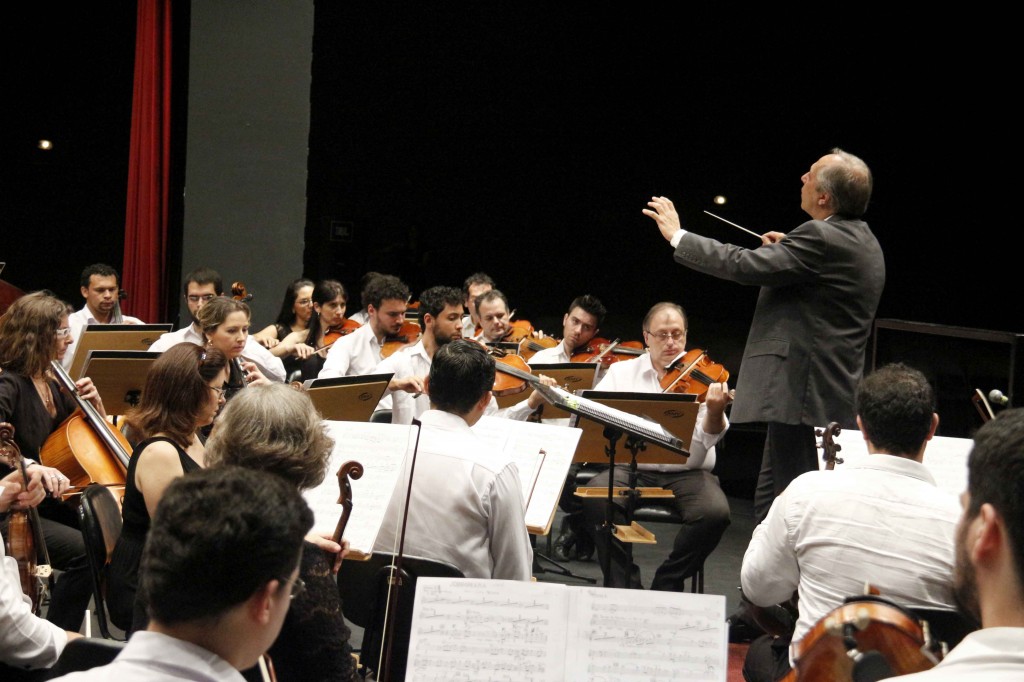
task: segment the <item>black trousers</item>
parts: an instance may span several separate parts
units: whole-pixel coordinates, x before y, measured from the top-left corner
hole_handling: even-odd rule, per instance
[[[818,469],[816,443],[813,426],[768,423],[763,455],[754,500],[754,521],[757,525],[766,517],[773,501],[796,477],[806,472]]]
[[[638,471],[636,487],[660,487],[672,490],[674,498],[663,503],[674,505],[682,518],[682,524],[675,538],[669,555],[656,571],[650,589],[666,591],[685,591],[685,579],[694,575],[717,545],[730,522],[730,511],[728,501],[719,484],[716,476],[702,469],[669,473]],[[602,570],[605,565],[606,556],[610,551],[610,587],[642,589],[640,568],[630,560],[623,542],[609,539],[608,534],[602,531],[607,509],[607,498],[584,498],[583,506],[587,532],[593,536]],[[624,466],[615,466],[614,486],[629,486],[629,469]],[[595,487],[607,487],[609,472],[605,471],[596,475],[588,485]],[[615,523],[621,523],[624,519],[625,500],[616,500],[615,505]]]

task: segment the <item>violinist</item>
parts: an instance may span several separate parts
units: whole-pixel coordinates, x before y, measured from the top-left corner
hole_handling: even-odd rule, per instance
[[[147,375],[139,405],[126,414],[126,420],[139,439],[130,458],[122,506],[123,527],[112,554],[108,577],[107,603],[112,622],[127,633],[143,628],[146,621],[145,604],[137,598],[139,564],[152,517],[164,491],[174,478],[197,470],[205,465],[205,447],[198,433],[201,428],[210,425],[225,401],[224,388],[228,373],[228,359],[218,348],[205,348],[183,342],[166,351],[154,362]]]
[[[347,309],[348,295],[344,286],[338,280],[325,280],[318,283],[312,293],[313,314],[310,319],[309,329],[305,343],[314,350],[301,363],[301,377],[303,381],[316,378],[323,367],[329,347],[337,340],[359,328],[360,324],[346,319],[345,314]]]
[[[323,378],[370,374],[383,358],[383,345],[387,337],[398,334],[405,322],[405,315],[410,294],[408,286],[394,275],[381,275],[371,279],[365,292],[368,315],[368,321],[353,332],[341,338],[331,346],[318,377]]]
[[[480,295],[474,300],[474,305],[481,330],[475,339],[483,343],[498,343],[504,341],[511,330],[511,315],[507,297],[500,290],[492,289]]]
[[[300,278],[291,282],[286,288],[280,311],[276,321],[253,335],[254,339],[270,351],[272,355],[282,359],[287,378],[300,371],[302,361],[312,353],[313,347],[307,343],[309,338],[308,331],[313,312],[312,297],[315,283],[305,278]]]
[[[267,472],[281,478],[301,492],[317,487],[327,475],[334,444],[307,393],[296,391],[283,384],[271,384],[243,392],[225,407],[207,444],[207,467],[234,466]],[[351,633],[344,619],[333,564],[342,547],[332,541],[307,535],[300,563],[299,576],[306,588],[292,600],[280,633],[269,650],[279,682],[301,682],[307,680],[346,682],[356,679],[350,639]],[[258,668],[242,672],[248,680],[259,681]]]
[[[50,362],[64,359],[72,343],[66,303],[44,292],[34,292],[17,299],[0,319],[0,421],[11,423],[15,427],[14,439],[26,460],[31,474],[38,468],[48,495],[39,508],[44,539],[53,567],[62,571],[53,588],[46,618],[63,629],[76,631],[80,628],[92,594],[92,585],[77,513],[72,507],[61,502],[61,495],[69,490],[70,481],[62,471],[39,464],[40,453],[48,437],[79,407],[74,397],[64,393],[50,371]],[[98,392],[88,377],[76,381],[81,399],[91,402],[101,416],[106,414]],[[0,462],[0,476],[5,476],[12,469]],[[2,520],[0,530],[8,536],[7,520]]]
[[[877,587],[883,596],[907,608],[956,609],[953,592],[955,526],[960,512],[955,496],[940,489],[923,462],[928,441],[934,436],[938,423],[933,390],[922,373],[899,363],[881,367],[860,382],[855,399],[856,419],[868,447],[867,461],[831,470],[809,472],[798,476],[774,502],[766,519],[755,528],[740,569],[744,597],[760,608],[788,601],[797,592],[799,616],[791,636],[762,635],[751,643],[743,669],[747,680],[775,680],[790,669],[789,641],[800,642],[818,621],[840,605],[846,597],[862,594],[865,582]]]
[[[1007,410],[975,432],[973,449],[969,455],[967,489],[960,497],[962,510],[956,534],[954,594],[961,608],[981,623],[981,629],[969,634],[932,669],[912,675],[892,679],[902,682],[952,682],[956,681],[989,682],[1024,678],[1024,557],[1024,409]]]
[[[367,308],[369,300],[369,285],[372,280],[383,273],[372,271],[367,271],[360,279],[359,283],[360,301],[359,299],[360,306],[359,310],[349,315],[348,319],[361,325],[366,324],[369,319],[369,316]]]
[[[650,590],[685,591],[684,580],[694,575],[717,545],[730,522],[729,503],[712,471],[716,458],[715,446],[729,427],[725,409],[728,399],[728,387],[721,383],[713,383],[699,409],[686,464],[638,464],[638,486],[669,488],[675,496],[667,503],[674,505],[683,519],[669,555],[656,571]],[[613,363],[596,386],[596,390],[661,393],[660,380],[666,375],[669,364],[686,349],[687,321],[682,307],[669,301],[654,304],[645,316],[642,327],[648,353],[634,359]],[[626,552],[619,541],[609,542],[607,536],[596,531],[604,524],[607,501],[601,497],[583,501],[587,532],[591,533],[603,567],[605,563],[605,552],[610,552],[610,585],[614,587],[640,589],[642,585],[639,567],[634,563],[630,566]],[[616,465],[613,485],[629,486],[628,466]],[[608,485],[609,471],[596,474],[590,485],[603,488]],[[617,512],[623,505],[616,503]]]
[[[462,338],[475,339],[480,324],[475,305],[476,298],[490,290],[497,288],[495,281],[487,274],[483,272],[476,272],[467,277],[463,284],[462,290],[464,298],[463,305],[466,311],[462,319]]]
[[[120,314],[120,290],[118,272],[111,266],[101,263],[88,265],[82,272],[80,282],[80,290],[85,302],[82,308],[69,316],[72,343],[77,342],[86,326],[90,324],[143,324],[141,319]],[[68,353],[61,361],[66,370],[70,370],[74,353]]]
[[[48,668],[54,664],[69,639],[81,636],[77,632],[65,630],[35,615],[27,597],[23,594],[17,562],[14,557],[6,556],[4,538],[0,532],[0,623],[5,624],[0,629],[0,677],[5,680],[32,679],[33,673],[25,671]],[[28,487],[20,471],[13,471],[0,479],[0,516],[5,516],[11,509],[36,507],[43,501],[47,493],[42,481],[41,467],[32,467],[29,472]]]

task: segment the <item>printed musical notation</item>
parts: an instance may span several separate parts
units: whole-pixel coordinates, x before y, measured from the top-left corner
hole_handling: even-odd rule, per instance
[[[414,682],[473,680],[532,682],[632,682],[681,679],[722,682],[726,679],[727,639],[724,596],[683,593],[648,592],[557,584],[491,580],[422,578],[417,584],[406,680]]]

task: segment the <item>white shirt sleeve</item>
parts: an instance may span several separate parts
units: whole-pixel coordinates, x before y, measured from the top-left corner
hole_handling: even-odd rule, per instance
[[[795,550],[788,533],[786,517],[786,494],[784,490],[774,501],[765,520],[756,527],[744,555],[741,567],[741,584],[744,596],[757,606],[769,606],[783,602],[790,598],[799,585],[800,573]]]
[[[285,382],[286,374],[282,360],[274,355],[251,336],[248,336],[242,355],[243,359],[255,363],[260,371],[267,379],[277,382]]]
[[[523,507],[523,498],[518,470],[514,463],[510,463],[498,473],[486,502],[488,507],[488,520],[492,569],[492,578],[529,581],[532,575],[533,552],[525,522],[525,513]]]
[[[33,614],[27,598],[22,592],[17,564],[14,558],[5,556],[0,548],[0,662],[17,667],[42,668],[51,667],[67,643],[67,633],[57,626]]]
[[[670,240],[670,244],[673,249],[677,247],[682,238],[687,232],[685,229],[681,229],[676,232]]]
[[[332,378],[346,376],[350,365],[351,356],[346,344],[341,344],[342,339],[332,345],[328,351],[322,368],[318,375],[318,378]]]

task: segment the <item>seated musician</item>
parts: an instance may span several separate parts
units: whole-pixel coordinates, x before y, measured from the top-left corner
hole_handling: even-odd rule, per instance
[[[967,491],[961,495],[962,512],[956,534],[956,559],[954,577],[954,596],[961,609],[980,621],[981,629],[969,634],[933,668],[925,672],[891,679],[903,682],[993,682],[1024,679],[1024,521],[1024,409],[1016,408],[1004,412],[981,427],[974,436],[974,445],[968,459]]]
[[[212,301],[223,296],[223,288],[221,276],[214,270],[204,266],[195,269],[186,275],[183,288],[191,323],[178,330],[163,334],[148,348],[149,352],[162,352],[184,340],[204,347],[208,342],[198,317],[203,307]],[[263,347],[250,335],[246,334],[241,356],[245,360],[254,363],[261,374],[270,380],[283,382],[286,378],[283,363]],[[233,307],[240,311],[244,309],[248,318],[248,305],[235,306],[228,303],[228,308]]]
[[[319,486],[325,477],[335,442],[327,433],[322,419],[305,392],[296,391],[284,384],[270,384],[242,392],[225,407],[207,444],[207,467],[235,466],[268,472],[283,479],[301,492]],[[311,680],[337,682],[354,680],[355,667],[349,640],[351,633],[344,620],[337,582],[332,567],[341,546],[326,539],[313,543],[307,540],[302,551],[299,575],[306,589],[293,600],[280,633],[269,651],[280,682]],[[258,682],[259,672],[256,668],[244,672],[245,678]],[[330,543],[329,555],[320,549],[324,542]],[[330,471],[336,489],[337,480]]]
[[[711,383],[699,409],[686,464],[638,464],[637,486],[666,488],[673,492],[673,501],[683,520],[668,556],[656,571],[650,590],[683,591],[685,580],[695,574],[718,544],[731,519],[728,501],[712,471],[716,458],[715,445],[729,428],[725,408],[729,400],[728,387],[722,383]],[[687,321],[683,309],[675,303],[662,302],[654,305],[643,319],[643,333],[649,352],[634,359],[613,363],[595,388],[603,391],[662,392],[660,382],[671,362],[686,350]],[[622,542],[609,540],[601,528],[605,521],[607,498],[585,498],[583,505],[587,531],[591,533],[603,568],[606,552],[610,552],[610,576],[606,576],[612,587],[642,589],[639,566],[630,562]],[[615,465],[614,486],[629,486],[628,466]],[[609,471],[596,475],[589,485],[607,488]],[[625,503],[616,501],[616,513],[621,513]]]
[[[368,282],[364,301],[367,305],[368,321],[353,332],[341,338],[330,347],[318,378],[325,378],[371,374],[382,359],[383,344],[388,336],[398,334],[405,322],[405,315],[410,294],[409,289],[399,278],[392,275],[381,275],[373,278]]]
[[[360,279],[359,284],[360,300],[359,302],[360,306],[359,310],[349,315],[349,319],[361,325],[366,324],[369,319],[368,309],[369,297],[369,285],[371,281],[382,274],[375,271],[367,271]]]
[[[313,310],[312,301],[314,283],[306,278],[298,278],[287,285],[277,320],[251,336],[274,355],[282,359],[287,378],[298,374],[302,361],[312,353],[312,346],[307,344],[309,325]]]
[[[475,339],[480,324],[476,310],[475,301],[477,297],[486,292],[496,288],[496,283],[490,276],[483,272],[476,272],[467,277],[463,284],[462,291],[464,299],[463,304],[465,312],[462,318],[462,337],[468,339]]]
[[[147,375],[138,406],[130,410],[125,419],[139,439],[130,458],[122,504],[123,527],[113,550],[108,577],[107,604],[112,622],[127,633],[144,628],[146,622],[145,603],[137,598],[139,566],[151,519],[163,493],[173,479],[202,468],[205,462],[205,447],[198,430],[211,424],[225,400],[223,387],[228,375],[226,356],[219,350],[182,342],[166,351],[154,362]]]
[[[69,316],[72,343],[77,342],[86,326],[90,324],[143,324],[141,319],[120,314],[119,298],[120,294],[119,279],[117,271],[109,265],[97,263],[86,267],[81,274],[80,287],[81,294],[85,300],[83,307]],[[68,353],[61,361],[67,371],[71,368],[73,353]]]
[[[742,594],[756,606],[767,607],[788,601],[797,592],[799,616],[792,635],[763,635],[752,642],[743,669],[747,680],[777,680],[790,669],[789,643],[800,641],[820,619],[842,604],[844,598],[863,594],[866,582],[878,588],[882,596],[908,608],[955,609],[953,596],[954,530],[960,512],[955,497],[939,488],[923,462],[925,449],[938,425],[933,390],[922,373],[905,365],[893,364],[879,368],[861,381],[855,396],[855,413],[870,456],[863,463],[844,465],[841,469],[803,473],[774,501],[765,520],[756,527],[741,566]]]
[[[217,348],[227,357],[229,373],[224,396],[228,401],[240,390],[247,386],[268,383],[272,381],[283,382],[285,378],[283,365],[280,359],[274,356],[248,334],[250,317],[249,305],[241,301],[224,297],[217,297],[202,307],[196,315],[208,348]]]
[[[338,280],[323,280],[314,287],[312,295],[313,312],[309,324],[309,330],[305,342],[313,350],[301,363],[301,381],[316,379],[324,365],[329,346],[352,330],[347,327],[345,314],[347,309],[348,295],[344,286]]]
[[[67,631],[35,615],[28,596],[23,593],[17,558],[5,555],[6,540],[0,532],[0,677],[11,682],[22,680],[45,679],[43,675],[34,672],[53,666],[68,640],[81,636],[76,632]],[[31,467],[27,487],[21,471],[13,471],[0,479],[0,515],[6,516],[12,509],[24,509],[38,506],[46,496],[46,489],[42,482],[42,471],[40,467]]]
[[[155,515],[143,555],[140,572],[142,589],[148,596],[151,619],[145,631],[136,632],[112,663],[54,678],[65,682],[155,680],[241,681],[239,671],[255,666],[276,638],[294,599],[304,590],[298,575],[304,536],[313,525],[313,514],[294,486],[271,474],[238,467],[217,467],[176,479],[167,489]]]
[[[92,595],[92,583],[76,509],[60,500],[71,484],[68,477],[58,469],[39,464],[48,439],[78,407],[76,400],[63,391],[51,371],[51,361],[64,359],[72,343],[66,303],[44,292],[34,292],[16,299],[0,319],[0,422],[11,423],[15,430],[14,439],[28,463],[30,472],[37,468],[41,471],[48,496],[39,507],[42,529],[52,567],[62,571],[51,592],[51,601],[46,614],[47,619],[65,630],[79,630]],[[102,401],[91,379],[85,377],[76,382],[80,398],[91,403],[99,415],[106,416]],[[0,462],[0,476],[5,476],[12,468]],[[7,534],[7,519],[0,521],[0,532]]]
[[[498,343],[504,341],[511,331],[511,316],[507,297],[497,289],[491,289],[478,296],[473,302],[481,332],[472,338],[483,343]]]
[[[533,552],[525,521],[523,499],[517,465],[510,458],[488,450],[488,445],[470,429],[484,414],[492,399],[491,392],[495,377],[495,362],[479,344],[459,339],[440,347],[432,358],[428,380],[431,409],[423,414],[410,497],[406,499],[413,457],[408,458],[404,475],[400,475],[373,550],[396,553],[399,539],[395,533],[408,505],[408,519],[404,539],[404,553],[451,562],[468,577],[531,580]]]

